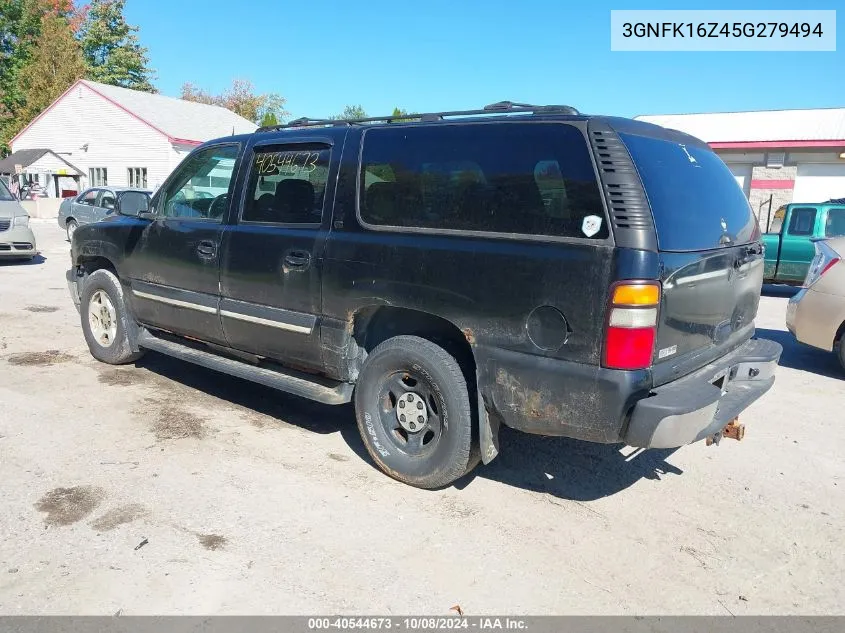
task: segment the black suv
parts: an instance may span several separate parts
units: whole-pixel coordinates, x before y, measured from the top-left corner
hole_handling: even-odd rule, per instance
[[[781,347],[772,341],[752,339],[764,272],[758,223],[730,171],[703,141],[675,131],[623,118],[582,115],[567,106],[527,106],[504,102],[476,111],[414,115],[414,119],[302,120],[202,144],[183,161],[147,205],[141,199],[106,221],[80,227],[73,237],[69,282],[92,355],[106,363],[128,363],[150,349],[330,405],[354,401],[360,434],[377,466],[394,478],[425,489],[447,485],[497,454],[499,424],[529,432],[644,447],[671,447],[737,433],[736,416],[771,387]]]

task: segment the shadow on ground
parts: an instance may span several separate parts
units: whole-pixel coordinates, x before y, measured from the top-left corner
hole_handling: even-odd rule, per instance
[[[839,363],[835,353],[808,346],[798,342],[792,334],[787,331],[762,328],[756,328],[756,337],[775,341],[784,348],[779,362],[780,366],[813,373],[832,378],[845,378],[845,372]]]
[[[658,480],[665,474],[682,474],[681,470],[665,461],[676,449],[637,451],[629,447],[589,443],[564,438],[535,436],[503,428],[500,434],[501,454],[489,465],[479,467],[454,485],[461,490],[478,477],[489,479],[511,486],[572,500],[585,501],[612,495],[644,479]],[[339,432],[350,448],[362,459],[372,464],[359,434],[352,405],[334,406],[324,405],[155,353],[148,353],[137,363],[138,367],[229,402],[274,418],[281,423],[294,425],[318,434]]]
[[[47,260],[43,255],[39,254],[30,259],[8,259],[0,256],[0,266],[21,266],[38,265],[43,263]]]

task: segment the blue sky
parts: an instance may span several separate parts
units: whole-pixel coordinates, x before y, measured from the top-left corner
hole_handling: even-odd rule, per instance
[[[726,52],[652,53],[610,52],[610,9],[800,9],[837,9],[837,32],[844,33],[845,7],[840,0],[715,2],[601,1],[529,0],[524,3],[495,0],[370,0],[363,2],[319,0],[127,0],[126,19],[140,27],[141,42],[148,48],[161,93],[176,96],[185,80],[218,93],[236,77],[252,80],[259,91],[282,93],[292,115],[319,117],[340,112],[345,104],[362,104],[370,115],[390,113],[395,105],[414,112],[475,108],[504,99],[544,104],[570,104],[585,112],[631,116],[642,114],[845,106],[845,40],[838,36],[837,52],[730,53]]]

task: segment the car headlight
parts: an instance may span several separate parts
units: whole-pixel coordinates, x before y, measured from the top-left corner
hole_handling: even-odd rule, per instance
[[[25,227],[29,225],[30,216],[26,215],[21,216],[16,216],[13,221],[13,226],[21,226]]]

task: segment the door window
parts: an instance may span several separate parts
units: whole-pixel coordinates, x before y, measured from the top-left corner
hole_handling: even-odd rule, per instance
[[[252,162],[244,207],[241,220],[245,222],[284,224],[320,224],[330,159],[330,149],[323,146],[302,146],[283,148],[276,146],[257,148]]]
[[[160,214],[168,218],[185,218],[221,222],[227,208],[234,169],[238,152],[238,145],[224,145],[204,149],[190,156],[180,165],[163,194]]]
[[[831,208],[828,212],[826,221],[825,232],[825,237],[834,237],[845,236],[845,208]]]
[[[97,206],[109,210],[114,210],[115,206],[115,197],[113,193],[109,191],[103,191],[99,199]]]
[[[817,211],[815,208],[807,207],[797,207],[792,209],[788,230],[788,234],[796,236],[808,236],[813,234]]]
[[[77,201],[77,203],[89,206],[95,206],[97,197],[99,192],[98,190],[91,190],[82,195]]]

